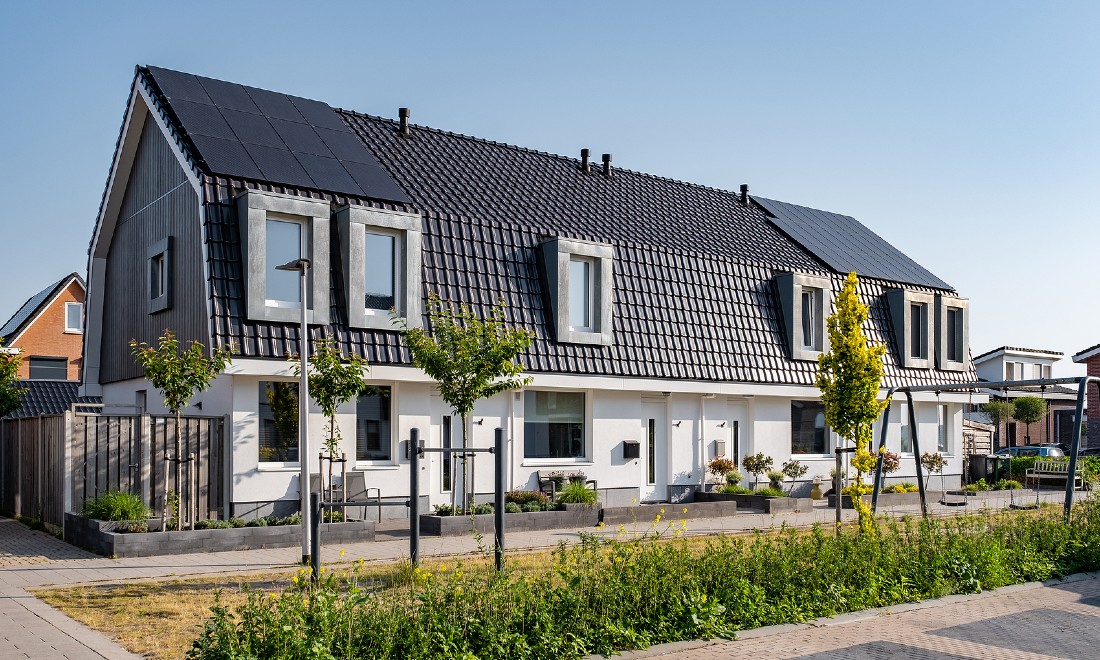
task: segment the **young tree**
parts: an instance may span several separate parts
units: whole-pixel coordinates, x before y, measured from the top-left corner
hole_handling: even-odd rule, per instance
[[[1030,444],[1030,424],[1041,421],[1048,413],[1048,406],[1046,401],[1038,397],[1027,396],[1017,398],[1013,402],[1013,406],[1012,417],[1018,421],[1025,423],[1026,427],[1025,436],[1025,444]]]
[[[309,396],[315,401],[328,421],[324,446],[330,458],[337,458],[339,453],[338,447],[342,438],[335,416],[339,406],[365,392],[369,388],[364,381],[364,374],[370,368],[366,360],[356,355],[344,356],[331,338],[324,338],[314,342],[313,353],[309,356],[310,370],[308,377]],[[295,375],[301,376],[301,360],[296,357],[291,359]]]
[[[182,490],[182,443],[181,412],[197,392],[207,389],[214,377],[231,362],[233,347],[213,349],[209,358],[205,354],[205,347],[197,341],[192,341],[187,349],[181,352],[179,342],[171,330],[167,329],[160,337],[156,348],[150,347],[147,343],[131,340],[130,345],[134,358],[144,370],[146,378],[161,392],[165,406],[175,417],[175,480],[178,489]],[[177,517],[177,529],[182,529],[182,512]]]
[[[836,299],[836,311],[826,319],[831,351],[819,357],[819,368],[816,381],[825,407],[826,422],[842,438],[854,441],[856,451],[852,461],[856,476],[851,488],[852,502],[858,513],[861,532],[868,535],[874,533],[874,520],[869,505],[865,504],[860,496],[863,492],[862,475],[874,469],[876,458],[870,447],[872,440],[872,425],[889,401],[879,402],[877,398],[883,374],[883,357],[886,346],[869,344],[861,326],[868,320],[869,307],[858,300],[858,276],[853,272],[848,275]]]
[[[515,358],[529,347],[535,334],[525,329],[507,327],[504,320],[505,306],[503,300],[493,307],[488,318],[480,319],[464,304],[456,305],[433,294],[429,295],[428,306],[430,330],[409,327],[406,321],[391,311],[391,317],[401,329],[415,365],[436,381],[441,397],[462,420],[462,448],[469,447],[467,420],[478,400],[523,387],[531,381],[530,377],[520,377],[523,367]],[[462,464],[463,501],[457,504],[465,511],[472,503],[472,484],[467,484],[467,459],[463,455]]]
[[[0,417],[3,417],[19,409],[21,405],[21,400],[25,390],[17,386],[19,369],[22,362],[21,355],[17,352],[11,352],[0,350]],[[2,340],[0,340],[0,349],[2,349]]]
[[[982,405],[982,411],[989,415],[991,421],[995,428],[995,435],[1000,438],[1000,431],[1001,425],[1007,422],[1012,418],[1013,406],[1011,402],[1003,400],[996,400],[994,399]],[[995,442],[993,449],[998,449]]]

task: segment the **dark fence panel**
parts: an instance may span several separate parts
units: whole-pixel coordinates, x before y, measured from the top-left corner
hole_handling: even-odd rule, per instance
[[[63,523],[65,487],[65,459],[66,415],[51,416],[0,421],[0,506],[4,513],[32,518],[60,527]]]

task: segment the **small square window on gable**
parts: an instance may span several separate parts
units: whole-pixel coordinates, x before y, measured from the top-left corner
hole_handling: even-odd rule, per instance
[[[829,349],[828,337],[825,331],[825,320],[830,312],[832,303],[832,284],[830,278],[796,273],[782,273],[777,279],[783,311],[783,316],[792,358],[796,360],[816,361],[818,357]]]
[[[935,335],[935,298],[933,294],[900,289],[891,289],[886,292],[897,343],[900,367],[931,369],[935,361],[932,354],[934,347],[932,339]]]
[[[936,367],[948,371],[965,371],[968,367],[968,334],[969,300],[943,295],[936,295]]]
[[[243,252],[246,262],[246,306],[248,319],[281,322],[298,322],[301,317],[302,301],[300,275],[297,271],[277,270],[278,266],[304,258],[310,261],[307,282],[306,305],[310,324],[328,324],[330,303],[329,258],[329,230],[330,208],[328,202],[249,189],[237,197],[237,203]]]
[[[152,314],[171,308],[172,272],[172,237],[168,237],[153,244],[147,251],[148,274],[147,283],[147,313]]]
[[[397,330],[390,317],[391,308],[407,320],[410,327],[419,327],[421,323],[422,280],[421,275],[421,219],[419,215],[349,205],[336,210],[343,261],[344,287],[348,301],[348,318],[350,327],[386,330]]]
[[[553,237],[540,244],[540,258],[550,305],[553,325],[558,343],[609,345],[613,344],[613,247],[607,244]]]

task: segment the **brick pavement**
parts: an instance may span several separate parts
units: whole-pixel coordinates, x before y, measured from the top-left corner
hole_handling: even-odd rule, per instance
[[[0,634],[0,658],[135,658],[103,635],[91,630],[29,595],[26,590],[46,586],[204,575],[259,572],[294,565],[300,558],[300,548],[288,548],[121,559],[109,559],[87,554],[41,532],[33,532],[20,524],[0,517],[0,621],[12,621]],[[807,526],[816,522],[828,524],[833,521],[833,511],[819,506],[812,511],[782,514],[742,513],[726,518],[690,520],[689,534],[709,534],[761,529],[782,525]],[[376,542],[324,546],[321,558],[327,563],[343,559],[390,560],[408,556],[407,532],[390,528],[379,532]],[[505,545],[512,550],[556,547],[560,542],[573,543],[580,538],[575,530],[509,533]],[[421,553],[423,557],[473,553],[479,551],[477,540],[467,536],[446,538],[422,537]],[[1008,505],[1005,497],[976,498],[966,510],[974,511],[984,506],[998,507]],[[932,505],[933,514],[959,514],[959,509]],[[908,516],[917,512],[912,508],[897,508],[883,513]],[[626,528],[642,532],[650,527],[646,520]],[[854,519],[854,512],[845,511],[844,520]],[[1061,494],[1050,493],[1043,498],[1056,500]],[[675,512],[670,510],[665,519],[675,521]],[[615,534],[611,528],[603,533]]]

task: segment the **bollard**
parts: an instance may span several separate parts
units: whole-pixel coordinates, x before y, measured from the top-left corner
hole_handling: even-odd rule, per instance
[[[419,477],[421,450],[419,438],[419,431],[416,427],[410,430],[409,449],[410,471],[410,497],[409,501],[410,521],[410,559],[412,567],[416,568],[419,564],[419,545],[420,535],[419,512]]]
[[[495,524],[495,539],[494,548],[496,569],[499,573],[503,568],[503,558],[505,527],[505,484],[504,461],[505,453],[503,429],[495,428],[495,500],[494,504]]]
[[[320,555],[320,549],[319,526],[322,519],[321,498],[320,493],[316,492],[310,492],[310,509],[313,514],[309,523],[310,524],[311,574],[311,581],[316,585],[319,579],[321,562]],[[305,521],[303,521],[303,532],[305,528]]]

